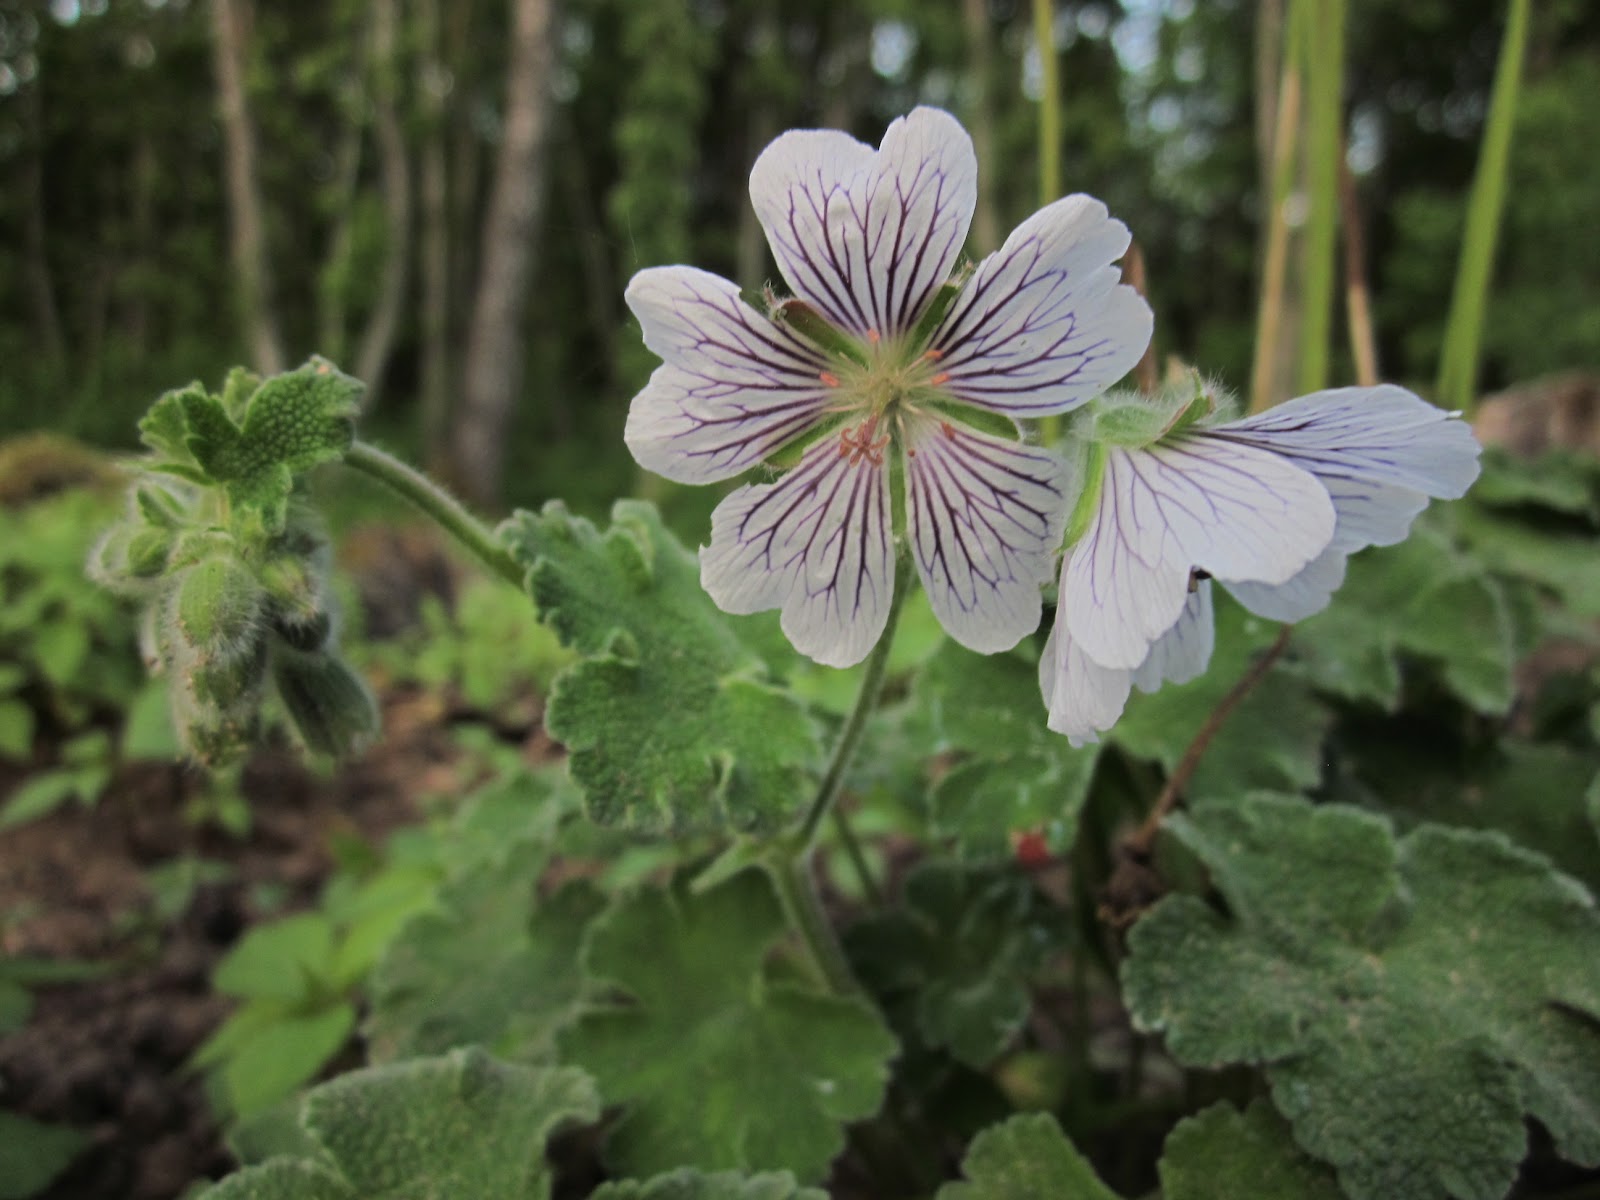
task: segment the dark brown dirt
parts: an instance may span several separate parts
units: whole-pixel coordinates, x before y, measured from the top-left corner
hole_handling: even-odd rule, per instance
[[[37,990],[34,1016],[25,1029],[0,1041],[0,1107],[41,1120],[86,1130],[94,1141],[40,1200],[172,1200],[197,1178],[222,1174],[233,1167],[198,1077],[184,1068],[189,1056],[227,1014],[229,1002],[208,990],[214,964],[261,913],[251,898],[269,884],[291,909],[311,903],[331,868],[330,840],[350,834],[372,843],[416,817],[416,796],[461,788],[460,761],[435,702],[403,693],[385,701],[385,738],[371,754],[320,780],[288,749],[263,751],[249,766],[242,785],[253,815],[250,833],[242,839],[194,825],[183,813],[198,784],[182,767],[141,765],[123,771],[95,811],[72,807],[0,836],[0,950],[8,955],[101,962],[111,969],[101,978]],[[229,882],[200,886],[175,922],[159,918],[144,877],[148,868],[189,854],[230,864]],[[0,794],[16,780],[0,778]]]

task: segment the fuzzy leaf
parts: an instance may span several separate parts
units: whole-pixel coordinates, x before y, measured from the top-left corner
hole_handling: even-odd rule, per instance
[[[306,1098],[301,1121],[322,1152],[320,1161],[281,1158],[241,1171],[206,1194],[219,1200],[427,1200],[437,1196],[488,1200],[541,1200],[549,1195],[550,1171],[544,1157],[544,1142],[560,1125],[597,1120],[600,1106],[591,1083],[580,1071],[504,1065],[478,1050],[462,1050],[445,1057],[415,1060],[352,1072],[314,1090]]]
[[[1226,803],[1216,800],[1168,827],[1210,869],[1229,916],[1192,896],[1169,896],[1133,929],[1123,974],[1125,997],[1140,1029],[1164,1031],[1173,1056],[1190,1066],[1261,1063],[1301,1146],[1335,1166],[1350,1200],[1498,1200],[1511,1185],[1524,1150],[1524,1113],[1542,1121],[1564,1156],[1590,1166],[1600,1161],[1600,975],[1600,915],[1582,887],[1497,835],[1424,826],[1397,842],[1382,819],[1354,809],[1267,796]]]
[[[1071,847],[1097,759],[1098,747],[1072,748],[1065,739],[1049,731],[1042,719],[1036,662],[1019,655],[977,655],[950,642],[929,660],[915,683],[915,700],[925,709],[942,746],[960,752],[964,758],[937,782],[930,797],[936,829],[956,837],[969,849],[992,852],[1005,849],[1009,833],[1042,829],[1053,852],[1064,853]]]
[[[827,1200],[827,1193],[817,1189],[801,1187],[788,1172],[777,1172],[746,1176],[733,1172],[705,1173],[689,1168],[684,1168],[643,1181],[629,1180],[607,1182],[592,1194],[591,1200]]]
[[[825,995],[765,978],[761,963],[786,926],[766,876],[749,870],[708,891],[692,895],[681,881],[666,892],[643,890],[594,922],[588,935],[584,966],[592,977],[613,983],[629,995],[630,1003],[590,1010],[558,1037],[563,1059],[593,1073],[607,1102],[628,1106],[608,1145],[608,1156],[624,1174],[645,1175],[691,1162],[704,1169],[787,1169],[804,1180],[820,1179],[844,1142],[841,1124],[874,1114],[881,1100],[896,1043],[866,1002]]]
[[[142,442],[158,455],[170,461],[180,464],[186,463],[191,457],[187,441],[190,428],[186,415],[186,404],[207,399],[207,394],[202,384],[195,382],[185,388],[169,391],[156,400],[138,424]]]
[[[1221,1102],[1179,1123],[1167,1137],[1159,1167],[1163,1200],[1236,1200],[1247,1196],[1252,1200],[1344,1200],[1327,1167],[1309,1158],[1296,1146],[1289,1126],[1267,1102],[1258,1100],[1242,1113]]]
[[[187,427],[186,448],[211,481],[224,486],[234,507],[255,513],[269,531],[282,530],[295,477],[318,464],[340,458],[353,444],[355,418],[365,386],[318,357],[298,369],[268,378],[247,399],[240,422],[230,413],[229,406],[194,386],[178,395]],[[162,415],[148,435],[165,439],[172,423],[163,399],[156,408]]]
[[[979,1134],[971,1143],[962,1167],[967,1182],[946,1183],[937,1194],[937,1200],[1120,1200],[1099,1179],[1094,1170],[1061,1131],[1054,1118],[1046,1113],[1016,1116]]]
[[[546,846],[528,843],[501,859],[465,872],[441,889],[437,910],[414,919],[390,946],[371,983],[371,1010],[367,1030],[372,1058],[379,1062],[437,1053],[457,1046],[482,1045],[501,1057],[530,1061],[550,1058],[554,1031],[576,1008],[582,982],[576,959],[583,930],[605,903],[599,892],[585,883],[575,882],[535,906],[535,885],[550,854]]]
[[[769,683],[767,671],[700,587],[698,562],[664,528],[654,508],[625,500],[613,509],[613,525],[604,535],[554,502],[539,514],[519,513],[501,531],[513,554],[529,568],[528,584],[543,620],[585,657],[558,676],[546,712],[547,728],[570,749],[570,771],[585,793],[589,814],[598,821],[656,833],[728,828],[747,831],[775,828],[792,815],[805,794],[807,770],[817,757],[816,729],[797,699]]]
[[[988,1066],[1013,1039],[1027,1015],[1031,1000],[1027,979],[1048,946],[1037,890],[1023,874],[933,860],[916,869],[906,882],[904,908],[859,922],[849,931],[846,946],[860,976],[892,1013],[908,1006],[921,1040],[932,1047],[948,1047],[955,1057],[979,1069]]]

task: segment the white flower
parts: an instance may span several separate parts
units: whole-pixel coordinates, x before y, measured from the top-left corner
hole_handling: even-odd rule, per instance
[[[1323,609],[1343,579],[1348,555],[1366,546],[1400,542],[1430,498],[1459,498],[1477,477],[1480,448],[1466,423],[1397,386],[1322,391],[1225,425],[1188,427],[1141,448],[1098,446],[1089,451],[1094,468],[1079,510],[1083,529],[1063,560],[1055,624],[1040,665],[1040,678],[1051,727],[1081,745],[1115,724],[1133,686],[1152,692],[1164,681],[1185,682],[1202,672],[1212,651],[1211,577],[1224,585],[1245,607],[1269,619],[1295,622]]]
[[[736,284],[684,265],[641,270],[626,291],[648,347],[664,360],[630,408],[625,440],[640,464],[677,482],[705,483],[729,479],[799,446],[799,460],[775,482],[743,485],[718,505],[701,559],[703,585],[722,609],[739,614],[781,607],[783,628],[797,648],[823,664],[843,666],[863,659],[884,629],[894,585],[897,540],[904,538],[940,623],[962,644],[985,653],[1009,648],[1033,630],[1065,521],[1065,467],[1054,454],[1021,443],[1014,420],[1070,411],[1131,369],[1151,336],[1150,310],[1111,265],[1129,246],[1128,230],[1090,196],[1067,196],[1030,217],[961,284],[952,277],[975,207],[976,164],[969,136],[949,114],[921,107],[890,126],[878,151],[837,131],[790,131],[766,148],[751,171],[751,200],[794,299],[762,311],[743,300]]]

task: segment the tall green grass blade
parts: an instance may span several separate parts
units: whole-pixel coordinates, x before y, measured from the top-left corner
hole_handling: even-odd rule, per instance
[[[1033,0],[1032,9],[1035,42],[1039,58],[1040,74],[1038,141],[1039,194],[1041,207],[1051,203],[1061,196],[1061,117],[1058,63],[1054,32],[1055,0]],[[1040,420],[1041,440],[1048,445],[1056,441],[1062,420],[1055,414]]]
[[[1306,45],[1307,186],[1309,205],[1304,245],[1303,314],[1296,385],[1302,394],[1327,387],[1335,293],[1335,249],[1338,220],[1339,163],[1343,152],[1342,125],[1342,98],[1345,8],[1344,0],[1312,0]]]
[[[1437,402],[1467,412],[1474,407],[1484,318],[1507,181],[1511,145],[1525,56],[1530,8],[1529,0],[1511,0],[1507,28],[1496,72],[1490,108],[1469,204],[1466,228],[1453,291],[1436,388]]]

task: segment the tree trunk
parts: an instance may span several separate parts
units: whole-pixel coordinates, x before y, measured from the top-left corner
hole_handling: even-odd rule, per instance
[[[397,108],[399,57],[399,0],[374,0],[372,9],[374,122],[386,221],[386,256],[376,304],[362,336],[356,360],[357,375],[367,386],[366,405],[369,412],[376,403],[385,369],[392,352],[410,276],[412,215],[410,166]]]
[[[27,280],[39,343],[45,355],[53,366],[61,366],[65,357],[65,345],[56,291],[47,253],[46,216],[42,154],[42,121],[40,113],[39,83],[35,81],[23,88],[22,101],[28,128],[28,146],[22,184],[26,195],[24,215],[24,248]]]
[[[972,231],[974,248],[979,258],[999,249],[999,225],[995,207],[998,190],[995,175],[998,158],[995,147],[992,94],[994,75],[992,37],[987,0],[963,0],[963,12],[969,50],[972,93],[969,123],[978,165],[977,205]]]
[[[446,147],[447,118],[445,59],[439,0],[419,0],[417,8],[417,38],[421,48],[416,86],[422,126],[419,169],[420,229],[420,389],[420,421],[428,470],[445,475],[449,471],[447,431],[451,381],[450,331],[451,293],[450,220]]]
[[[504,465],[506,436],[520,387],[524,360],[522,325],[543,196],[546,140],[550,102],[548,87],[553,58],[552,0],[512,0],[512,22],[504,119],[479,254],[479,274],[468,337],[460,407],[452,424],[452,477],[457,486],[479,504],[493,504],[499,497]]]
[[[224,139],[226,178],[231,234],[231,253],[244,332],[255,369],[270,375],[285,369],[285,357],[272,305],[272,287],[263,204],[258,184],[256,138],[246,99],[246,70],[251,0],[212,0],[214,58]]]

